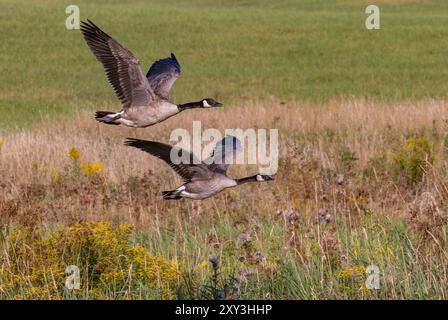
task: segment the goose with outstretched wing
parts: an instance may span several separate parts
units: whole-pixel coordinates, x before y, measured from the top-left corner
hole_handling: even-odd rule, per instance
[[[229,166],[237,152],[241,151],[241,142],[235,137],[231,136],[227,136],[217,144],[211,156],[204,161],[200,161],[191,153],[183,149],[162,143],[158,142],[129,138],[125,141],[125,145],[134,147],[146,152],[163,160],[184,180],[184,184],[176,189],[162,192],[163,199],[171,200],[175,199],[188,198],[196,200],[202,200],[212,196],[227,188],[234,187],[249,182],[260,182],[273,180],[273,177],[264,174],[260,174],[238,179],[234,179],[228,176],[227,173]],[[187,161],[178,161],[181,159]]]
[[[103,65],[108,80],[121,103],[121,112],[97,111],[95,116],[96,120],[103,123],[117,125],[122,124],[126,126],[138,128],[147,127],[163,121],[172,116],[186,109],[218,107],[222,104],[210,98],[205,98],[198,101],[182,104],[174,104],[168,99],[171,88],[180,75],[181,69],[179,62],[173,53],[167,58],[154,62],[145,76],[138,59],[127,49],[103,31],[91,21],[81,22],[81,32],[89,47],[95,56]]]

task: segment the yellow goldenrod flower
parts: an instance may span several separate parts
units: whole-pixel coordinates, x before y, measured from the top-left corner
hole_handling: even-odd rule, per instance
[[[386,248],[386,253],[391,257],[395,258],[395,256],[393,250],[391,246],[387,245]]]
[[[358,251],[356,246],[354,246],[353,251],[353,257],[357,259],[358,257]]]
[[[92,273],[86,273],[89,278],[86,283],[82,277],[81,284],[88,283],[90,287],[89,298],[107,298],[110,287],[132,287],[143,284],[149,288],[160,293],[160,299],[175,299],[175,290],[181,271],[177,263],[163,256],[159,253],[153,253],[141,244],[133,244],[132,234],[133,230],[131,225],[123,224],[116,226],[107,221],[77,223],[69,227],[62,226],[51,231],[44,228],[29,229],[24,227],[14,227],[9,234],[11,246],[5,248],[7,255],[11,257],[19,257],[28,261],[26,268],[19,269],[18,265],[6,264],[0,268],[0,277],[1,281],[0,292],[5,297],[13,297],[18,292],[16,299],[62,299],[64,292],[58,284],[64,283],[67,276],[65,272],[67,266],[66,261],[74,261],[81,270],[92,270]],[[61,256],[67,257],[65,261],[61,260]]]
[[[422,178],[428,166],[434,162],[434,152],[430,141],[424,137],[416,138],[412,137],[407,139],[405,144],[393,155],[394,160],[401,170],[412,184],[418,183]]]
[[[50,171],[50,175],[52,182],[56,183],[60,181],[60,175],[56,169],[52,168]]]
[[[104,166],[101,162],[94,162],[96,163],[91,163],[93,164],[86,163],[82,165],[82,169],[85,174],[90,177],[94,176],[96,174],[100,174],[103,172],[104,172],[105,167]]]
[[[340,277],[346,279],[350,279],[364,276],[366,271],[365,267],[363,266],[356,266],[352,267],[345,267],[340,273]]]
[[[197,265],[196,265],[195,269],[198,271],[201,271],[207,268],[209,264],[209,262],[210,261],[206,260],[202,262]]]
[[[71,159],[75,161],[79,160],[81,156],[80,150],[75,147],[72,147],[69,152],[68,154]]]

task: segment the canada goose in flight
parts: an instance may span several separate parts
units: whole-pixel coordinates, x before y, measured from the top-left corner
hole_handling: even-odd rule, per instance
[[[268,175],[260,174],[238,179],[234,179],[227,176],[227,172],[231,158],[240,148],[240,143],[238,139],[232,136],[228,136],[216,144],[213,155],[201,162],[191,153],[180,148],[158,142],[129,138],[125,141],[125,145],[138,148],[165,161],[183,179],[185,183],[176,189],[162,192],[163,198],[168,200],[173,199],[188,198],[196,200],[200,200],[205,199],[214,195],[225,189],[249,182],[260,182],[272,180],[274,178]],[[189,159],[189,163],[174,163],[171,158],[171,154],[181,155],[181,159]]]
[[[87,22],[82,22],[81,29],[83,36],[94,55],[102,63],[109,82],[121,102],[122,109],[120,112],[98,111],[95,116],[96,120],[103,123],[117,125],[121,124],[131,127],[140,128],[150,126],[160,122],[186,109],[198,108],[218,107],[222,104],[208,97],[199,101],[176,105],[169,101],[169,93],[173,84],[181,74],[180,66],[173,53],[170,57],[154,62],[145,76],[138,60],[132,53],[103,31],[91,21]]]

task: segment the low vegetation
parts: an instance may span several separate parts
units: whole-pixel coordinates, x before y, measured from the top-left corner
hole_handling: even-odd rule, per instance
[[[274,100],[261,103],[247,101],[235,114],[223,109],[201,114],[203,128],[279,128],[280,160],[275,182],[229,190],[205,201],[162,201],[160,192],[179,184],[179,180],[168,166],[150,156],[122,145],[125,136],[169,142],[167,134],[181,123],[191,124],[201,111],[186,113],[146,130],[111,127],[98,124],[88,114],[54,123],[3,134],[0,138],[0,260],[0,298],[47,299],[210,299],[317,299],[380,299],[447,299],[447,233],[448,173],[447,132],[448,106],[446,102],[431,100],[414,103],[380,103],[366,100],[334,101],[322,104],[283,104]],[[80,290],[70,290],[65,287],[68,265],[76,265],[80,271]],[[367,271],[372,264],[380,270],[380,288],[376,290],[366,287]],[[237,176],[258,171],[255,166],[232,166],[230,175]]]
[[[325,0],[237,1],[223,0],[175,1],[171,0],[90,2],[78,0],[82,19],[90,18],[134,52],[146,70],[151,62],[175,52],[184,72],[174,88],[173,101],[190,101],[206,95],[225,103],[221,110],[192,110],[155,126],[142,130],[97,124],[91,110],[118,110],[118,101],[78,31],[64,28],[66,3],[55,1],[0,1],[0,41],[0,299],[448,299],[448,114],[446,64],[448,2],[444,0],[380,0],[381,30],[365,30],[365,9],[372,1],[356,0]],[[179,178],[162,162],[142,152],[123,146],[125,136],[167,142],[172,129],[184,128],[191,132],[192,120],[202,120],[202,128],[279,128],[280,160],[276,181],[231,189],[205,201],[162,201],[160,192],[180,185]],[[231,166],[230,176],[255,174],[257,166]],[[378,290],[365,285],[373,265],[379,272]],[[65,283],[75,269],[79,270],[79,288],[70,289]]]

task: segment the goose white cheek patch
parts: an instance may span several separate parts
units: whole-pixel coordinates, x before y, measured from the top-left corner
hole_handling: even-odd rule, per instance
[[[202,101],[204,107],[213,107],[205,100]]]

